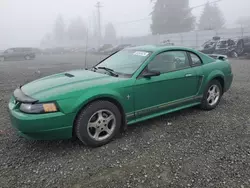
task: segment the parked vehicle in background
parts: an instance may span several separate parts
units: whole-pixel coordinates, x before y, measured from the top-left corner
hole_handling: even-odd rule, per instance
[[[97,51],[96,48],[92,47],[90,47],[86,49],[86,52],[91,53],[95,53]]]
[[[237,57],[239,56],[240,51],[242,51],[242,49],[238,49],[237,46],[237,40],[227,39],[221,39],[223,40],[219,40],[216,45],[214,53],[217,54],[227,55],[227,56],[236,58]]]
[[[38,48],[32,48],[32,51],[37,55],[41,55],[42,54],[42,50]]]
[[[215,48],[217,43],[220,39],[220,37],[216,36],[211,39],[213,40],[209,40],[204,43],[201,47],[200,51],[206,54],[213,54],[215,52]]]
[[[53,53],[51,54],[64,54],[65,52],[65,48],[61,47],[56,47],[54,48],[53,48],[51,52]]]
[[[10,48],[6,50],[0,54],[0,61],[11,60],[18,60],[22,59],[29,60],[34,59],[36,56],[34,50],[33,52],[33,48],[21,47],[17,47],[15,48]]]
[[[237,41],[236,47],[237,46],[236,50],[239,55],[243,55],[247,53],[247,54],[250,53],[250,36],[247,36],[243,37],[237,38],[236,42]]]
[[[51,55],[52,53],[52,48],[46,48],[42,49],[42,55]]]
[[[169,40],[164,40],[159,44],[161,45],[170,46],[174,46],[174,43]]]
[[[211,40],[208,41],[203,44],[201,49],[199,50],[202,52],[206,54],[216,54],[227,55],[227,56],[236,58],[246,53],[250,53],[250,37],[248,36],[244,36],[246,37],[230,38],[225,38],[221,39],[220,37],[215,37]]]
[[[46,48],[42,50],[41,54],[44,55],[54,55],[58,54],[56,55],[61,54],[72,53],[72,49],[71,48],[61,47],[55,47],[53,48]]]

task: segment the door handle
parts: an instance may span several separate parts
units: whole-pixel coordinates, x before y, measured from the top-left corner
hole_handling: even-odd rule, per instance
[[[185,77],[189,77],[193,75],[190,73],[188,74],[186,74]]]

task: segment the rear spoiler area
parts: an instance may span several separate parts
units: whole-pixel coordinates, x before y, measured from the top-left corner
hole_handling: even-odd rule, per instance
[[[227,58],[227,55],[213,54],[208,54],[208,56],[212,57],[212,58],[224,61],[227,60],[228,56]]]

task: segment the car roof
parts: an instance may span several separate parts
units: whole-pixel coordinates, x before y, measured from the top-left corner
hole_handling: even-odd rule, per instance
[[[164,45],[160,44],[162,45],[146,45],[131,47],[130,47],[126,49],[136,50],[145,51],[154,52],[158,52],[168,50],[180,50],[193,51],[197,51],[191,48],[180,46],[170,46]]]

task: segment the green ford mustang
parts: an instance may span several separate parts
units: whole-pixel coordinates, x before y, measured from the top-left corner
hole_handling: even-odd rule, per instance
[[[233,77],[231,66],[226,58],[218,55],[214,57],[210,56],[189,48],[170,46],[169,47],[148,45],[146,46],[132,47],[124,49],[106,58],[90,69],[77,70],[56,74],[39,79],[24,85],[16,89],[11,97],[9,104],[10,115],[12,124],[23,137],[37,139],[67,139],[76,136],[85,144],[94,147],[103,145],[111,141],[120,131],[124,130],[129,125],[175,111],[197,105],[206,110],[214,109],[218,104],[222,96],[230,87],[232,83]]]

